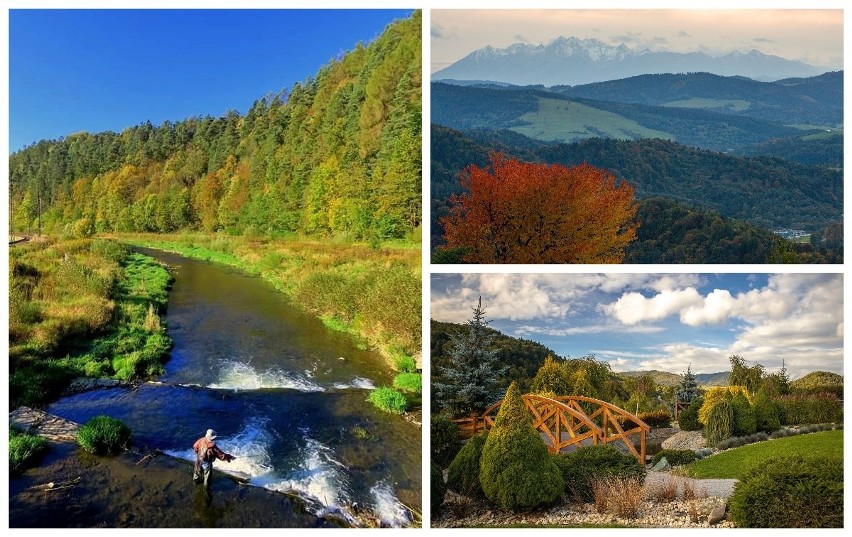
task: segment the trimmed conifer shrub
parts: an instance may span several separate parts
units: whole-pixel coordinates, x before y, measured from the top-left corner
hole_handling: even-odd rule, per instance
[[[652,459],[652,465],[656,465],[664,456],[671,466],[684,465],[693,462],[696,458],[694,450],[672,450],[664,449],[657,453]]]
[[[440,414],[431,415],[430,421],[431,427],[430,435],[431,445],[431,460],[441,468],[446,468],[457,454],[461,448],[461,444],[458,427],[453,421],[444,415]]]
[[[78,444],[86,451],[97,454],[111,454],[127,448],[130,442],[131,430],[119,420],[105,415],[100,415],[90,419],[86,424],[79,428],[77,438]]]
[[[728,400],[722,400],[711,408],[708,416],[704,434],[709,446],[713,446],[726,439],[732,436],[734,421],[733,406]]]
[[[843,460],[838,457],[816,457],[786,456],[767,460],[746,474],[736,486],[730,501],[730,513],[737,526],[756,528],[783,527],[794,528],[843,527]]]
[[[480,483],[487,499],[505,509],[522,511],[550,505],[560,498],[564,487],[561,474],[540,437],[532,425],[531,418],[525,407],[516,383],[513,382],[507,391],[496,420],[484,444],[480,464]]]
[[[637,463],[634,457],[622,453],[615,447],[611,445],[593,445],[581,448],[571,453],[562,453],[554,455],[554,459],[564,480],[565,492],[570,496],[584,502],[590,502],[594,500],[593,483],[608,478],[637,478],[640,483],[644,482],[646,471],[645,467]]]
[[[733,434],[737,436],[744,436],[756,433],[756,422],[755,413],[747,398],[741,393],[737,393],[732,399],[731,404],[734,414]]]
[[[771,433],[781,428],[779,411],[776,405],[765,392],[761,390],[756,394],[753,404],[757,431]]]
[[[479,480],[481,455],[488,433],[473,436],[462,448],[449,466],[447,482],[447,488],[459,494],[472,498],[481,499],[485,497]]]
[[[703,397],[698,397],[690,403],[689,407],[679,414],[678,421],[681,430],[686,431],[690,431],[701,430],[703,427],[698,418],[699,410],[702,406],[704,402]]]
[[[430,471],[430,494],[431,504],[430,508],[432,513],[435,514],[443,504],[447,487],[443,478],[443,473],[440,467],[433,462],[432,461]]]

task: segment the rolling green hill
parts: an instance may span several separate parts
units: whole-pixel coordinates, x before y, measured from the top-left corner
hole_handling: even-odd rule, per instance
[[[627,377],[637,377],[646,374],[650,374],[658,386],[675,386],[679,385],[683,377],[679,374],[656,370],[638,370],[618,373],[619,375]],[[719,373],[694,374],[699,385],[706,386],[728,386],[728,380],[729,372],[717,372]]]
[[[825,386],[843,386],[844,382],[843,376],[835,373],[820,371],[815,371],[791,382],[790,387],[800,389],[810,389]]]

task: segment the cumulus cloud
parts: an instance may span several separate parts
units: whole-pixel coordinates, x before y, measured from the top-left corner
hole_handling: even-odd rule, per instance
[[[633,325],[643,322],[663,319],[686,308],[699,305],[702,299],[699,293],[692,287],[679,290],[664,290],[655,296],[648,298],[638,292],[629,292],[624,294],[614,303],[604,306],[603,310],[609,315],[626,325]]]

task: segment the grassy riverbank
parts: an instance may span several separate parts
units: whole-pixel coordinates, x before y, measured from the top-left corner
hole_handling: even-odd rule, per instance
[[[54,399],[75,376],[112,377],[126,380],[159,375],[171,344],[159,317],[166,308],[171,278],[166,269],[148,257],[133,253],[124,245],[105,240],[48,240],[13,247],[9,251],[9,385],[10,409],[21,405],[41,406]]]
[[[421,343],[421,264],[419,247],[390,247],[372,248],[359,244],[313,241],[294,238],[270,239],[194,233],[176,235],[122,235],[115,237],[130,244],[174,252],[187,257],[205,260],[235,267],[268,281],[296,305],[321,318],[329,328],[350,333],[358,337],[363,343],[377,349],[393,367],[404,356],[415,356],[419,363]]]

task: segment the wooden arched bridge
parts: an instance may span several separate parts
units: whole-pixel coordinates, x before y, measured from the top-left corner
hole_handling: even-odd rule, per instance
[[[609,444],[619,442],[643,465],[646,460],[646,435],[651,428],[636,416],[616,406],[601,400],[583,396],[558,396],[553,398],[532,394],[522,396],[526,407],[532,415],[533,425],[543,436],[551,452],[569,451],[587,445]],[[474,436],[494,425],[502,400],[491,406],[480,416],[456,420],[464,437]],[[638,439],[638,449],[634,443]]]

